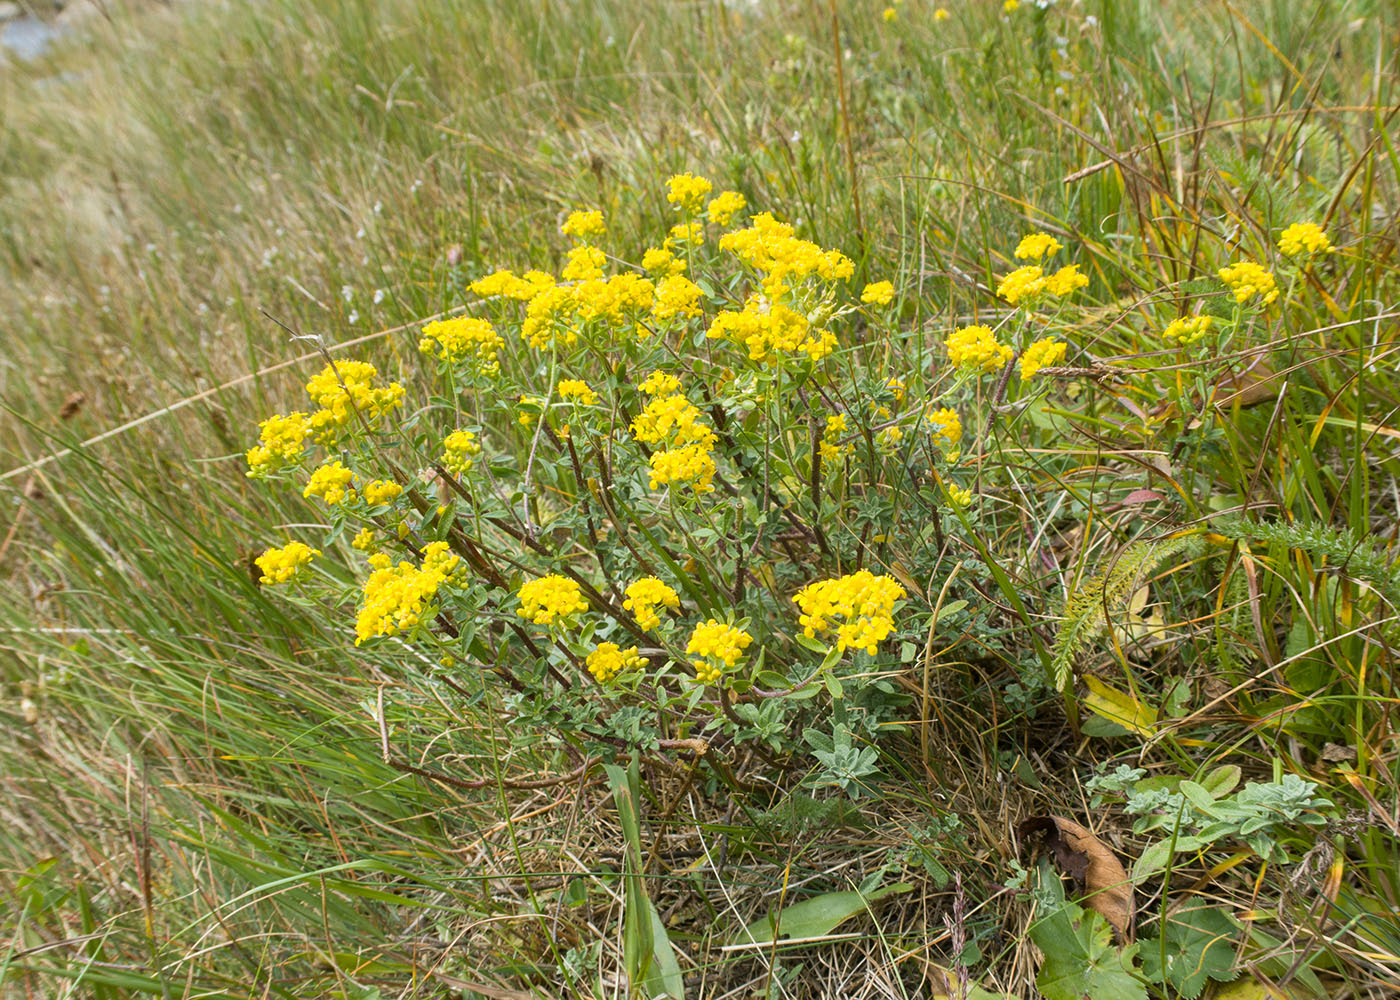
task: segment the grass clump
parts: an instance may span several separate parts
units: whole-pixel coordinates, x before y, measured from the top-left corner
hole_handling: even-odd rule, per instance
[[[1397,987],[1393,585],[1395,296],[1394,13],[1386,6],[1063,4],[761,6],[272,1],[137,11],[93,23],[94,41],[5,75],[0,232],[10,354],[1,363],[4,754],[0,863],[10,896],[0,982],[22,994],[251,996],[604,996],[636,990],[702,996],[1048,995],[1203,996],[1226,987],[1295,996],[1386,997]],[[1133,942],[1012,834],[1030,816],[1082,821],[1134,883]]]

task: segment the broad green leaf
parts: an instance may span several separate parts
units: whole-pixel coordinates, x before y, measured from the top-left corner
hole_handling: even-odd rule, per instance
[[[1200,995],[1208,979],[1225,982],[1233,974],[1235,943],[1239,930],[1227,914],[1218,908],[1202,904],[1175,911],[1168,918],[1164,938],[1145,942],[1142,946],[1143,972],[1153,982],[1170,984],[1184,1000],[1193,1000]]]
[[[912,884],[900,883],[867,894],[851,891],[831,892],[787,906],[778,914],[771,914],[749,925],[733,937],[731,944],[773,942],[775,923],[782,939],[806,939],[824,936],[847,919],[864,912],[875,902],[890,895],[912,891]]]
[[[1172,856],[1173,841],[1169,838],[1157,842],[1148,847],[1133,865],[1132,876],[1134,882],[1139,882],[1164,870]],[[1211,843],[1209,839],[1192,835],[1180,835],[1175,840],[1175,854],[1192,853]]]
[[[1084,679],[1088,691],[1081,703],[1097,715],[1142,736],[1149,737],[1154,734],[1158,714],[1156,709],[1146,705],[1131,695],[1117,690],[1092,675],[1087,675]]]
[[[1038,917],[1030,928],[1030,937],[1045,955],[1035,985],[1047,1000],[1146,1000],[1146,987],[1132,972],[1138,945],[1132,944],[1120,949],[1113,945],[1111,927],[1101,914],[1065,900],[1059,878],[1043,864],[1040,870],[1040,886],[1037,891]]]

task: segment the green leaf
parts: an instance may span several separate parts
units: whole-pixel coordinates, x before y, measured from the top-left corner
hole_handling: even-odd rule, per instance
[[[735,935],[731,944],[774,942],[775,925],[782,939],[797,940],[823,937],[847,919],[864,912],[875,902],[890,895],[911,891],[912,885],[904,882],[865,894],[854,891],[841,891],[828,893],[790,905],[777,914],[772,914],[752,923]]]
[[[673,1000],[685,1000],[683,977],[665,926],[653,903],[648,898],[647,907],[650,913],[653,941],[653,963],[645,979],[644,988],[648,997],[655,1000],[660,997],[667,997]]]
[[[1040,870],[1040,888],[1035,895],[1042,915],[1030,927],[1030,937],[1046,956],[1036,979],[1036,986],[1047,1000],[1146,1000],[1146,987],[1133,973],[1133,961],[1139,945],[1133,944],[1120,950],[1113,945],[1111,927],[1101,914],[1064,900],[1060,879],[1043,864]]]
[[[1201,780],[1201,786],[1210,794],[1213,799],[1218,799],[1234,790],[1241,778],[1241,769],[1234,765],[1224,765],[1214,769]]]
[[[1171,984],[1184,1000],[1194,1000],[1202,993],[1208,978],[1223,982],[1231,979],[1235,953],[1235,940],[1239,932],[1233,921],[1219,908],[1200,904],[1174,912],[1168,917],[1164,939],[1155,939],[1143,944],[1143,973],[1154,982]]]

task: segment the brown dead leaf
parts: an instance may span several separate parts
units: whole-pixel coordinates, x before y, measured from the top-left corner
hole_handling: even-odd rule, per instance
[[[1282,389],[1283,380],[1266,361],[1259,359],[1242,370],[1226,372],[1217,382],[1214,404],[1217,408],[1226,409],[1235,405],[1246,407],[1277,398]]]
[[[1023,840],[1036,833],[1043,833],[1058,865],[1082,887],[1085,894],[1083,903],[1103,915],[1124,942],[1132,940],[1135,908],[1132,883],[1126,871],[1113,852],[1086,828],[1071,820],[1055,816],[1038,816],[1027,819],[1020,824],[1018,831]]]

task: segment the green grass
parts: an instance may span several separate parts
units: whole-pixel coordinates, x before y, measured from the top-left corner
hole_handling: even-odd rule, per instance
[[[1159,372],[1057,391],[1052,412],[1009,415],[973,447],[1006,481],[947,595],[985,609],[978,629],[948,634],[903,673],[923,722],[913,739],[883,743],[881,796],[857,806],[734,792],[714,775],[649,761],[641,816],[652,898],[686,955],[690,997],[771,988],[773,996],[879,996],[881,977],[925,996],[929,962],[950,966],[951,871],[968,887],[975,979],[1030,996],[1029,900],[1009,889],[1016,823],[1038,812],[1104,821],[1130,859],[1145,843],[1118,812],[1087,815],[1083,782],[1100,760],[1189,775],[1229,762],[1256,780],[1293,772],[1320,782],[1340,809],[1323,837],[1295,830],[1289,865],[1173,875],[1271,936],[1248,945],[1255,973],[1279,982],[1304,965],[1336,996],[1385,997],[1399,984],[1393,570],[1397,510],[1396,219],[1400,212],[1395,11],[1386,3],[1208,5],[1105,1],[1001,13],[999,4],[950,4],[946,22],[913,0],[887,25],[877,4],[838,4],[855,181],[852,185],[827,5],[391,1],[175,5],[93,22],[94,40],[0,75],[0,314],[5,324],[0,427],[0,575],[0,881],[7,889],[0,982],[15,995],[387,996],[442,996],[480,984],[515,995],[611,996],[622,963],[623,837],[601,772],[540,790],[517,785],[567,770],[545,745],[519,746],[481,675],[447,679],[406,646],[352,647],[351,608],[299,607],[258,586],[250,560],[287,526],[320,522],[311,505],[246,480],[241,457],[263,416],[290,408],[321,359],[283,326],[367,358],[426,392],[414,358],[418,322],[465,302],[467,282],[497,266],[559,266],[565,210],[595,204],[610,215],[610,250],[634,260],[668,218],[661,181],[693,168],[856,259],[857,279],[891,278],[909,292],[888,366],[915,370],[955,326],[1005,314],[992,292],[1019,234],[1043,227],[1071,239],[1091,283],[1073,362]],[[1172,432],[1153,407],[1191,394],[1197,364],[1164,376],[1152,333],[1183,304],[1218,290],[1214,268],[1242,255],[1268,260],[1278,229],[1301,218],[1324,222],[1339,245],[1262,355],[1288,388],[1224,412],[1210,436]],[[1092,642],[1075,669],[1136,693],[1166,720],[1156,737],[1078,737],[1038,672],[1067,598],[1138,539],[1184,523],[1219,532],[1152,570],[1158,632]],[[920,888],[880,906],[855,939],[803,951],[722,951],[736,927],[797,894],[849,888],[881,869]],[[1344,864],[1334,907],[1313,906],[1332,858]],[[939,592],[950,561],[908,554]],[[1244,507],[1289,529],[1211,518]],[[1166,891],[1141,887],[1143,913],[1160,912]],[[407,774],[405,762],[477,787]]]

